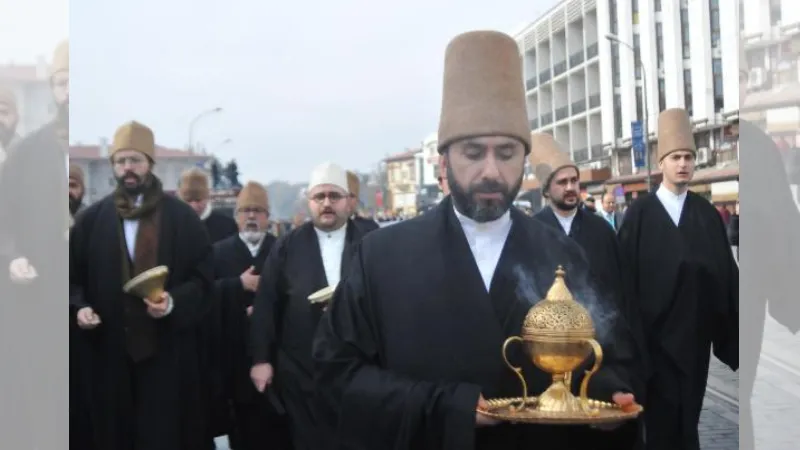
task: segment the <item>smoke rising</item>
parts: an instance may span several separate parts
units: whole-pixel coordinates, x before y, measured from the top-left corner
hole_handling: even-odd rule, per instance
[[[602,344],[605,344],[612,340],[613,333],[619,314],[614,299],[604,297],[593,287],[588,279],[588,275],[585,270],[575,268],[572,263],[562,264],[566,273],[565,283],[575,299],[586,308],[594,323],[596,334],[596,340]],[[531,307],[544,299],[554,279],[555,267],[548,273],[545,269],[537,270],[532,270],[518,263],[513,270],[517,283],[516,290],[517,300],[525,303]]]

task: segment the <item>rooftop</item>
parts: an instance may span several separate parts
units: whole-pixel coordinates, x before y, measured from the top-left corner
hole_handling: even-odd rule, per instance
[[[421,152],[421,149],[407,149],[406,151],[386,157],[384,161],[387,163],[404,161],[406,160],[413,159],[417,153]]]

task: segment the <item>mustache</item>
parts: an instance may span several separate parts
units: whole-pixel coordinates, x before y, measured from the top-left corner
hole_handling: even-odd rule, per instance
[[[335,214],[335,211],[331,208],[323,208],[320,213],[323,214]]]
[[[506,193],[507,189],[503,184],[495,180],[485,180],[480,183],[473,186],[470,190],[472,194],[481,193],[489,194],[498,193]]]

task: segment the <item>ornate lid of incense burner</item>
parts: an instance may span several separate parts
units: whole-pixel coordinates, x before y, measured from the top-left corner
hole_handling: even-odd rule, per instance
[[[565,271],[560,265],[555,274],[555,279],[545,298],[530,309],[524,320],[522,333],[524,340],[535,340],[539,337],[556,338],[560,337],[567,338],[593,338],[595,331],[593,322],[587,309],[575,300],[564,281]]]

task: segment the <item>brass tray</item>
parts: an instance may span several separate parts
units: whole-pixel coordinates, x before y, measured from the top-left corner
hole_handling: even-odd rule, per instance
[[[521,409],[518,407],[522,404],[523,398],[502,398],[487,400],[488,408],[484,409],[478,407],[478,412],[495,419],[510,422],[536,424],[565,425],[597,425],[623,422],[637,418],[643,410],[642,405],[637,405],[629,411],[624,411],[616,404],[589,399],[589,405],[597,411],[593,414],[589,413],[582,414],[539,411],[531,408],[536,405],[537,399],[533,397],[528,397],[526,407]]]

